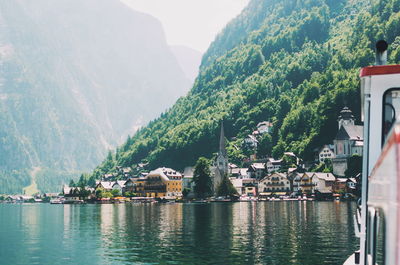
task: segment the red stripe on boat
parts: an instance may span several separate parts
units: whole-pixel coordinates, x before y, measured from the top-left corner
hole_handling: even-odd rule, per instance
[[[400,74],[400,65],[384,65],[380,66],[370,66],[362,68],[360,72],[360,77],[362,77],[376,75],[396,74]]]

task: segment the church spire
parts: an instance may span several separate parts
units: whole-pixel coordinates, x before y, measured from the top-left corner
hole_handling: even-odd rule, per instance
[[[228,173],[228,161],[226,147],[225,135],[224,132],[223,122],[222,120],[221,125],[220,139],[219,146],[219,150],[216,162],[217,162],[217,167],[219,170],[221,176],[226,176]]]
[[[223,121],[221,121],[221,130],[220,135],[219,150],[219,154],[225,156],[226,156],[227,152],[226,151],[226,145],[224,131]]]

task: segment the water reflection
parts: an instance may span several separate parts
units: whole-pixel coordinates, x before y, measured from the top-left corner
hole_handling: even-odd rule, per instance
[[[191,204],[168,204],[72,205],[0,205],[0,264],[170,264],[333,264],[341,264],[347,255],[356,249],[352,226],[355,204],[328,202],[269,202],[261,203],[248,202],[244,203],[218,203],[201,205]]]

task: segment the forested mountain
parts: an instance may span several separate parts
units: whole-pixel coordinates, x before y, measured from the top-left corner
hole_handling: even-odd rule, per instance
[[[6,1],[0,0],[0,192],[20,192],[22,187],[29,184],[30,178],[28,173],[32,167],[39,167],[46,170],[42,171],[38,180],[39,188],[44,191],[50,186],[54,188],[62,184],[57,177],[67,172],[93,169],[105,155],[108,148],[122,142],[138,128],[157,116],[187,91],[190,81],[186,78],[177,61],[166,42],[163,30],[159,21],[150,16],[134,11],[120,2],[113,0],[28,0]]]
[[[143,160],[148,160],[150,168],[165,165],[179,169],[193,164],[199,156],[211,157],[218,147],[217,143],[219,123],[223,119],[229,143],[228,149],[230,160],[240,164],[245,154],[241,146],[242,139],[254,130],[259,121],[272,121],[274,125],[272,135],[262,139],[258,155],[271,154],[277,158],[290,149],[305,160],[313,159],[313,149],[332,141],[337,131],[337,116],[342,107],[346,105],[353,110],[358,120],[360,116],[359,68],[374,63],[374,42],[382,38],[391,43],[389,50],[389,63],[400,63],[400,0],[363,1],[359,0],[252,0],[242,14],[228,24],[203,57],[200,73],[190,93],[158,118],[150,123],[118,149],[113,160],[108,159],[94,171],[96,176],[111,170],[112,165],[130,166]]]

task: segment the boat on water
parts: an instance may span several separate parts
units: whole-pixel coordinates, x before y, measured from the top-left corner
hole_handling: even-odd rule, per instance
[[[344,264],[349,265],[357,264],[366,265],[400,265],[400,65],[386,65],[388,43],[382,40],[376,43],[376,65],[362,68],[360,73],[361,85],[362,120],[364,121],[364,140],[362,186],[362,193],[355,217],[355,232],[360,241],[360,249],[348,258]]]
[[[63,199],[61,198],[55,198],[50,200],[50,204],[63,204]]]

